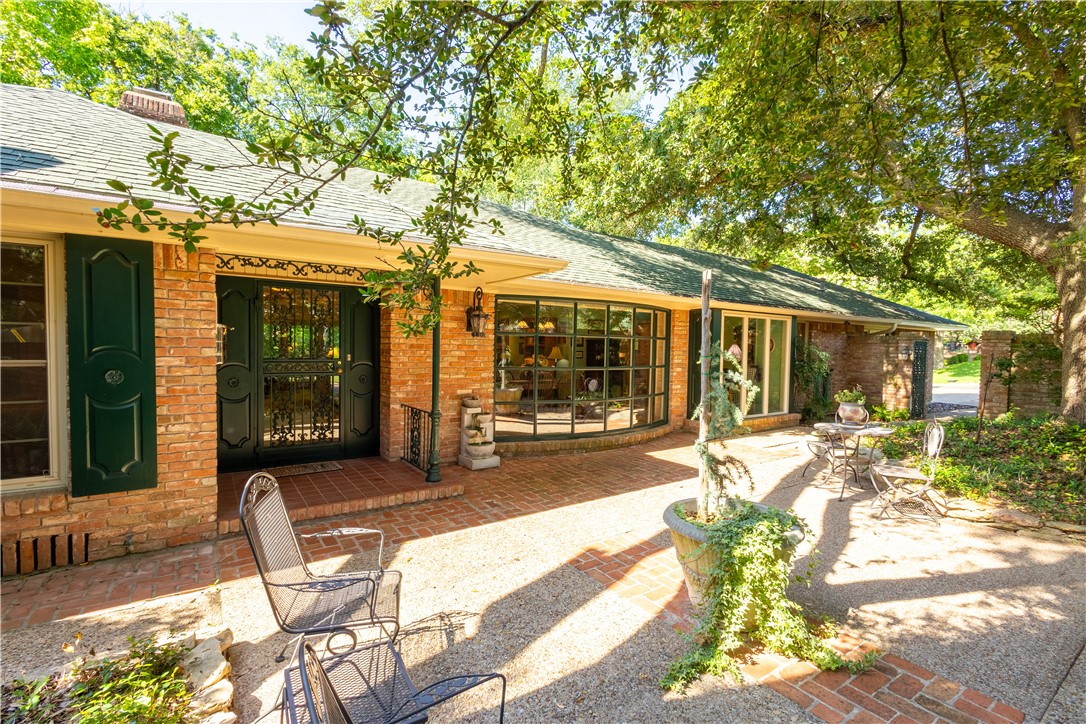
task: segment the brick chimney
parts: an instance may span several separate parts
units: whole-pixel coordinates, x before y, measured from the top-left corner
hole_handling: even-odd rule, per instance
[[[118,108],[129,113],[151,120],[163,122],[183,127],[188,127],[187,121],[183,107],[173,99],[172,94],[136,87],[122,93]]]

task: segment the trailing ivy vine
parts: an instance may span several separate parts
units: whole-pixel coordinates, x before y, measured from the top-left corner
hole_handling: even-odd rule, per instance
[[[717,557],[708,575],[708,584],[703,595],[704,603],[689,652],[671,666],[661,682],[662,687],[681,693],[703,674],[742,676],[735,653],[748,639],[759,642],[771,651],[807,660],[824,670],[846,669],[855,673],[869,668],[879,652],[872,651],[859,660],[847,660],[827,645],[807,620],[801,607],[787,597],[787,589],[793,578],[790,574],[790,552],[796,543],[788,536],[796,527],[808,536],[812,532],[805,522],[795,514],[770,507],[759,507],[748,501],[735,500],[708,523],[698,523],[706,532],[707,542],[690,554],[694,557],[708,551]],[[815,559],[813,551],[805,573],[793,580],[809,583]],[[686,513],[679,507],[680,516]]]

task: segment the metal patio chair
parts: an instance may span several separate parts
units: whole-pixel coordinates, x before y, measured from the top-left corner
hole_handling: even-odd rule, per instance
[[[501,696],[498,717],[499,722],[504,721],[506,678],[498,673],[460,675],[444,679],[418,691],[412,683],[402,659],[393,642],[384,640],[357,647],[347,652],[320,659],[311,645],[303,639],[295,658],[300,663],[285,670],[285,709],[292,724],[357,724],[368,723],[393,724],[399,722],[426,722],[429,709],[482,684],[496,680],[501,682]]]
[[[283,631],[301,636],[326,634],[326,646],[341,635],[348,638],[352,646],[357,642],[359,630],[369,629],[394,641],[399,631],[400,572],[380,568],[384,539],[382,531],[362,528],[342,528],[300,536],[304,538],[320,538],[350,535],[379,535],[376,568],[326,575],[311,573],[298,544],[298,538],[291,523],[276,479],[265,471],[254,475],[247,481],[241,497],[240,518],[276,621]],[[285,657],[282,652],[276,661],[283,661]]]
[[[935,421],[926,425],[922,440],[921,459],[916,467],[878,463],[871,466],[871,476],[879,494],[872,500],[872,507],[880,506],[880,518],[891,507],[903,515],[910,517],[926,517],[936,520],[945,514],[945,507],[940,496],[932,487],[939,458],[945,439],[944,427]]]

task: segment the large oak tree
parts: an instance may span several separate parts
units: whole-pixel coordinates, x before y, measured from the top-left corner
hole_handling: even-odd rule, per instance
[[[186,178],[188,159],[168,145],[155,158],[162,184],[202,210],[188,221],[167,225],[189,243],[207,223],[269,222],[312,204],[325,183],[349,166],[377,165],[441,181],[442,193],[416,224],[437,243],[426,247],[401,246],[404,270],[388,280],[404,304],[444,276],[460,273],[448,260],[448,249],[461,240],[479,191],[527,159],[551,157],[570,184],[587,177],[601,213],[647,234],[668,226],[686,230],[694,240],[728,243],[763,261],[799,249],[844,261],[863,255],[878,228],[896,224],[917,229],[900,256],[903,265],[919,257],[923,224],[937,221],[1031,259],[1051,276],[1058,291],[1063,329],[1063,413],[1076,421],[1086,420],[1086,15],[1079,3],[844,2],[682,3],[382,2],[352,27],[339,0],[325,0],[312,11],[326,24],[307,70],[334,99],[330,113],[289,115],[296,130],[250,147],[255,160],[294,175],[299,193],[271,200],[203,197]],[[411,159],[373,135],[344,137],[336,122],[341,116],[367,118],[375,130],[396,128],[419,142]],[[673,96],[658,123],[628,110],[627,93],[663,90],[671,79]],[[132,222],[124,210],[112,210],[102,221],[116,226]],[[360,219],[356,231],[401,243]],[[434,322],[441,306],[432,295],[421,328]]]

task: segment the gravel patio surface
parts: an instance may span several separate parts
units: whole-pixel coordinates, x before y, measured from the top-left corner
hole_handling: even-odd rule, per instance
[[[696,494],[693,434],[677,433],[640,447],[596,453],[504,461],[498,470],[476,472],[465,479],[465,497],[340,518],[334,523],[382,527],[388,535],[386,563],[403,572],[401,647],[416,683],[422,685],[456,672],[500,671],[510,679],[506,710],[510,721],[698,721],[726,719],[738,722],[817,721],[798,707],[766,687],[705,678],[682,697],[663,692],[657,685],[669,662],[684,652],[686,644],[667,622],[570,565],[580,552],[616,538],[671,545],[660,516],[668,503]],[[798,446],[805,431],[797,428],[742,437],[729,442],[729,450],[749,463],[757,484],[753,498],[796,509],[811,525],[820,553],[811,587],[794,586],[792,595],[813,611],[834,615],[843,629],[894,654],[1024,711],[1029,721],[1081,722],[1086,662],[1075,664],[1086,641],[1086,547],[1025,538],[999,529],[951,520],[936,523],[898,518],[877,520],[870,509],[871,490],[849,490],[839,502],[840,480],[812,474],[805,483],[798,477],[809,456]],[[224,581],[217,596],[209,597],[206,617],[234,629],[233,663],[237,713],[245,723],[271,708],[279,692],[282,666],[272,659],[290,638],[278,631],[257,577]],[[439,710],[433,721],[484,721],[495,712],[496,691],[483,688]],[[50,627],[71,627],[71,620],[4,633],[5,670],[14,637],[45,636]],[[350,569],[353,557],[342,553],[320,563],[329,570]],[[33,660],[34,648],[26,642],[19,654]],[[811,548],[805,542],[798,565],[804,565]],[[139,616],[119,608],[112,617]]]

